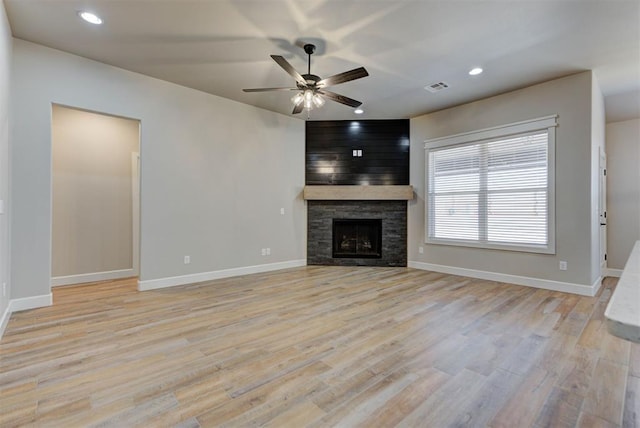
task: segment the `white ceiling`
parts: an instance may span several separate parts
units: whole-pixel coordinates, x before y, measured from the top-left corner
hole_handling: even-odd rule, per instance
[[[540,0],[463,1],[455,0],[307,0],[4,0],[13,36],[283,114],[291,114],[290,92],[243,93],[242,88],[293,86],[293,79],[268,56],[272,54],[283,55],[301,73],[306,72],[306,58],[300,42],[315,42],[319,52],[312,57],[311,72],[324,77],[364,65],[371,76],[330,88],[334,91],[362,101],[366,119],[408,118],[586,70],[593,70],[607,100],[608,122],[640,116],[640,0]],[[356,118],[350,107],[328,101],[324,107],[312,111],[311,119],[330,120]],[[77,10],[93,10],[105,20],[102,26],[93,26],[78,19]],[[425,91],[424,85],[444,81],[451,87],[436,94]],[[474,77],[466,74],[474,66],[482,66],[486,72]]]

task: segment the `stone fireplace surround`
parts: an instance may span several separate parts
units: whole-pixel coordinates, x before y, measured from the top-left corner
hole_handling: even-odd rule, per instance
[[[401,200],[308,200],[307,261],[308,265],[363,266],[407,266],[407,199]],[[369,258],[332,258],[332,226],[334,218],[349,219],[382,219],[382,257],[377,259]]]

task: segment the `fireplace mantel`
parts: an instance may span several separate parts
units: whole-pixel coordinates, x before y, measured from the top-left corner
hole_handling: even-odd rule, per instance
[[[308,185],[304,187],[303,196],[304,200],[411,200],[414,198],[413,193],[413,186],[409,185]]]

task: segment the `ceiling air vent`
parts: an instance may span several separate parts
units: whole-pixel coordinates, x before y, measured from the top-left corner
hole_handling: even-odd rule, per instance
[[[435,93],[443,90],[449,88],[448,84],[444,82],[438,82],[425,86],[425,89],[430,92]]]

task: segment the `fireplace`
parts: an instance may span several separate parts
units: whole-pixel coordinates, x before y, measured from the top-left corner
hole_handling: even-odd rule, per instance
[[[333,249],[332,254],[334,258],[382,258],[382,219],[333,219],[332,237]]]
[[[407,231],[407,201],[400,200],[308,200],[307,259],[308,265],[359,266],[407,266]],[[335,222],[346,221],[343,225],[349,228],[356,222],[361,224],[358,231],[360,235],[371,232],[369,229],[374,225],[373,235],[366,238],[354,236],[348,237],[343,249],[342,241],[347,233],[335,234]],[[336,244],[339,253],[345,253],[348,248],[351,254],[347,255],[336,254]]]

